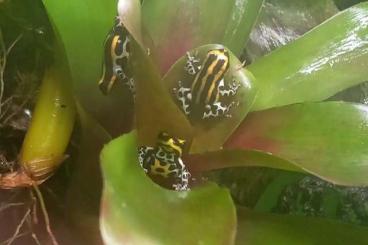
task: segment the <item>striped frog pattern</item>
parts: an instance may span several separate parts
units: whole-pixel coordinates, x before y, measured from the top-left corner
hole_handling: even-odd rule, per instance
[[[221,117],[231,117],[230,109],[238,103],[232,101],[227,103],[222,99],[226,97],[230,98],[236,94],[241,84],[235,81],[225,86],[225,76],[229,69],[230,63],[229,65],[230,59],[228,51],[224,49],[214,49],[207,52],[207,54],[202,64],[199,59],[187,52],[187,61],[184,68],[191,77],[194,77],[190,86],[184,86],[183,82],[179,81],[178,84],[178,88],[174,88],[174,94],[182,109],[185,114],[196,120],[202,120]]]
[[[185,145],[185,140],[173,137],[168,134],[162,131],[158,136],[157,143],[155,147],[143,146],[138,149],[139,154],[139,162],[142,167],[146,173],[153,175],[158,175],[165,178],[172,178],[175,180],[173,186],[174,189],[180,191],[189,189],[188,185],[190,176],[190,174],[186,168],[181,158],[184,145]]]
[[[116,82],[121,82],[134,94],[135,87],[134,85],[134,81],[131,74],[129,73],[128,64],[128,60],[130,56],[130,42],[131,42],[129,34],[127,30],[123,25],[119,17],[117,16],[113,27],[107,36],[104,43],[104,62],[103,67],[102,76],[98,84],[101,91],[105,95],[109,93]]]

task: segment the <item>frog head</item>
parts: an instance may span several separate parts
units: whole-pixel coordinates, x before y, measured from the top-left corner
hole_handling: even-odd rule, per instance
[[[128,83],[129,78],[126,70],[128,63],[128,59],[130,55],[130,43],[129,36],[128,32],[121,22],[118,16],[113,27],[107,36],[104,43],[104,59],[102,76],[98,83],[100,89],[105,95],[109,93],[114,85],[118,82]]]

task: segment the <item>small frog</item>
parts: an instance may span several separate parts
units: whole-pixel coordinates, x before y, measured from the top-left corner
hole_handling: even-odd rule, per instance
[[[173,178],[176,183],[172,185],[175,190],[187,190],[190,188],[188,186],[189,182],[190,174],[186,168],[181,158],[184,145],[185,145],[185,140],[177,138],[171,136],[165,132],[161,132],[158,136],[157,143],[155,147],[143,146],[139,148],[139,160],[140,164],[146,173],[154,175],[158,175],[167,178]]]
[[[128,66],[128,62],[130,55],[130,46],[131,38],[127,30],[124,26],[119,17],[117,16],[113,27],[107,36],[104,43],[104,60],[102,76],[98,84],[100,89],[105,95],[109,93],[116,82],[121,82],[127,86],[130,91],[134,94],[135,87],[133,78],[129,71]]]
[[[237,102],[233,102],[225,103],[221,98],[235,96],[241,84],[235,81],[229,84],[226,84],[224,79],[225,75],[229,69],[230,63],[229,65],[230,59],[228,51],[224,49],[214,49],[209,51],[208,51],[204,61],[200,65],[200,61],[194,56],[187,53],[187,61],[184,68],[188,73],[190,75],[194,76],[194,78],[189,86],[184,86],[183,82],[179,81],[179,88],[174,88],[174,92],[184,113],[191,116],[192,118],[201,120],[223,116],[230,117],[230,110]]]

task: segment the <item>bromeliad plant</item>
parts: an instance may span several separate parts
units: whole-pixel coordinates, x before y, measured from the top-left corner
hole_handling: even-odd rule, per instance
[[[368,166],[367,107],[359,104],[339,102],[320,102],[342,90],[365,81],[368,76],[368,3],[362,3],[337,14],[296,40],[247,65],[238,60],[262,5],[262,0],[241,1],[205,0],[191,1],[153,0],[119,0],[117,22],[104,43],[115,11],[115,2],[98,0],[80,1],[58,1],[44,0],[45,7],[64,46],[77,96],[82,105],[113,135],[117,135],[116,124],[123,124],[126,118],[121,118],[124,108],[135,103],[135,130],[110,142],[101,153],[104,186],[101,206],[100,227],[105,243],[207,244],[256,244],[317,243],[330,242],[334,239],[340,243],[352,242],[348,233],[353,232],[357,243],[367,242],[364,229],[318,219],[303,219],[295,217],[279,217],[268,214],[261,214],[235,207],[227,191],[213,184],[195,180],[208,170],[237,166],[260,166],[309,173],[336,184],[352,186],[366,186]],[[139,159],[146,172],[154,176],[175,176],[175,191],[165,189],[151,182],[139,165]],[[103,43],[105,44],[104,72],[99,84],[106,96],[97,89]],[[127,85],[135,91],[131,96]],[[326,236],[317,236],[322,229]],[[294,234],[288,233],[291,225]],[[313,228],[305,231],[306,226]]]

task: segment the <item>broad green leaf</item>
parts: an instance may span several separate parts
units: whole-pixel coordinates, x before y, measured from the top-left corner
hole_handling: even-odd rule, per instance
[[[252,109],[253,110],[260,110],[294,103],[312,101],[318,101],[323,100],[344,89],[365,81],[368,75],[368,3],[362,3],[346,10],[336,15],[292,43],[280,48],[251,64],[248,68],[256,78],[259,84],[259,93]]]
[[[258,58],[268,53],[278,47],[283,46],[296,39],[311,29],[332,16],[338,12],[333,0],[321,0],[317,1],[313,0],[266,0],[262,8],[257,21],[250,35],[249,41],[246,47],[246,59],[247,63],[252,62]]]
[[[105,0],[67,0],[63,1],[43,0],[45,7],[50,18],[60,36],[66,50],[67,56],[72,72],[73,79],[76,83],[89,84],[96,84],[100,74],[102,58],[103,45],[105,37],[112,26],[117,12],[117,3],[113,0],[103,1]]]
[[[141,145],[152,146],[156,143],[158,134],[163,131],[168,133],[171,135],[190,141],[192,137],[193,131],[191,126],[183,114],[173,102],[169,94],[163,84],[161,78],[157,69],[150,58],[146,53],[137,43],[133,43],[132,62],[132,66],[136,89],[135,103],[136,119],[136,123],[138,131],[139,143]]]
[[[302,217],[287,215],[280,215],[261,213],[239,208],[238,211],[238,228],[236,244],[269,245],[272,244],[279,245],[287,244],[310,245],[315,245],[334,244],[338,245],[353,244],[368,244],[367,228],[345,224],[326,219]]]
[[[202,45],[213,43],[224,43],[230,46],[227,47],[238,55],[244,46],[254,22],[257,16],[263,0],[229,0],[225,1],[221,0],[178,1],[167,0],[153,0],[149,1],[144,1],[142,8],[143,24],[150,33],[154,43],[157,60],[161,73],[164,75],[174,62],[188,51]]]
[[[368,137],[368,107],[364,105],[340,102],[323,102],[292,105],[249,114],[247,118],[233,134],[225,145],[225,149],[251,149],[263,151],[286,160],[305,171],[336,184],[355,186],[368,185]]]
[[[262,8],[263,0],[238,0],[234,2],[232,13],[228,20],[228,24],[225,31],[223,40],[221,43],[225,46],[229,48],[237,57],[241,54],[249,38],[249,35],[253,27]]]
[[[244,69],[238,59],[228,50],[224,46],[211,44],[203,46],[190,51],[176,62],[163,79],[166,87],[174,101],[184,114],[185,113],[194,128],[194,136],[191,147],[191,152],[195,153],[200,152],[220,149],[223,144],[228,137],[236,128],[244,118],[248,112],[256,96],[256,89],[255,80],[251,73]],[[206,74],[206,62],[212,62],[206,58],[211,52],[219,52],[218,57],[225,52],[229,53],[228,61],[229,66],[228,70],[224,69],[225,73],[223,79],[212,83],[208,82],[204,82],[199,78],[201,74]],[[212,73],[207,75],[211,79],[221,73]],[[212,99],[217,93],[218,99]],[[209,67],[208,71],[217,69]],[[199,84],[196,88],[193,84]],[[223,85],[219,84],[223,81]]]
[[[130,120],[126,119],[132,117],[132,100],[128,92],[123,90],[123,85],[117,86],[112,93],[108,96],[103,95],[99,89],[97,84],[102,73],[103,48],[105,37],[113,25],[115,17],[117,13],[117,4],[115,0],[66,0],[64,1],[42,0],[59,39],[64,46],[74,85],[74,91],[83,107],[105,127],[108,131],[114,135],[119,135],[124,130],[130,126]]]
[[[118,244],[122,243],[137,244],[232,244],[235,234],[235,227],[236,223],[235,210],[228,192],[224,189],[219,188],[212,184],[185,192],[176,192],[163,189],[152,182],[145,174],[138,164],[136,136],[134,132],[114,140],[107,145],[102,152],[101,157],[104,181],[104,185],[100,225],[103,238],[106,244]]]

